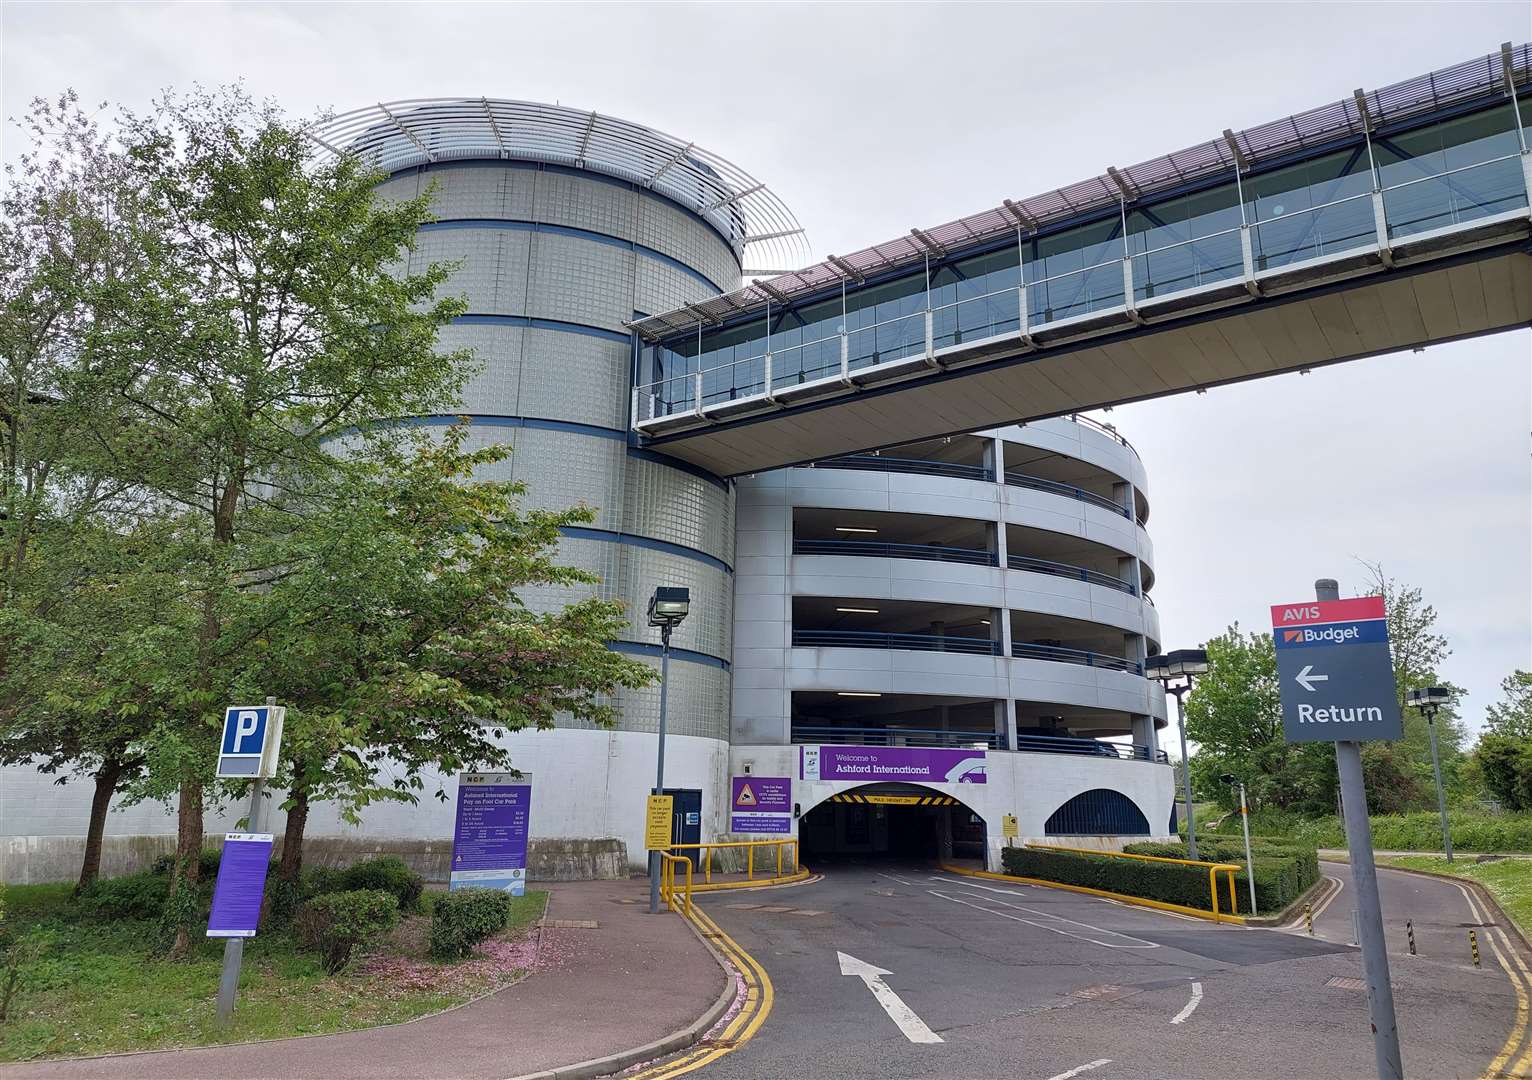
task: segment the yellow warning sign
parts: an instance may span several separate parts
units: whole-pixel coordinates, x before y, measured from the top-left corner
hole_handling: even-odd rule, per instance
[[[735,801],[735,807],[753,807],[758,805],[758,801],[748,783],[741,786]]]
[[[672,843],[673,795],[648,795],[645,840],[646,850],[666,850]]]
[[[1019,825],[1017,817],[1013,814],[1005,814],[1002,820],[1002,833],[1004,838],[1015,838],[1019,836]]]

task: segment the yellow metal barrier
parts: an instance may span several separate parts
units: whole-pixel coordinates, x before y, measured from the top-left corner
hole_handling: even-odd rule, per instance
[[[747,848],[747,880],[755,881],[755,853],[757,848],[770,847],[775,848],[776,860],[775,878],[783,878],[784,849],[792,847],[792,874],[799,873],[798,841],[795,837],[777,840],[719,841],[710,843],[674,844],[668,848],[668,852],[697,851],[702,852],[704,884],[711,884],[712,856],[716,849]]]
[[[685,866],[684,887],[680,892],[682,914],[689,918],[692,913],[693,865],[690,859],[659,851],[661,862],[661,875],[660,890],[668,910],[675,911],[677,890],[676,883],[678,864]]]
[[[1226,921],[1220,910],[1217,878],[1220,873],[1226,874],[1228,888],[1230,921],[1238,921],[1235,875],[1243,868],[1233,864],[1205,863],[1199,860],[1181,859],[1096,849],[1034,844],[1028,843],[1026,847],[1042,851],[1054,851],[1191,866],[1208,868],[1211,905],[1211,912],[1215,921]]]

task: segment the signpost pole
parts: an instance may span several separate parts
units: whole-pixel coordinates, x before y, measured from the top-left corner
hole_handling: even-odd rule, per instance
[[[217,1022],[226,1027],[232,1020],[236,995],[241,970],[244,938],[240,937],[228,937],[225,943],[225,953],[217,1000]],[[250,833],[260,833],[261,816],[265,778],[258,775],[252,783],[250,808],[248,814],[246,831]],[[275,696],[267,696],[265,700],[268,709],[275,706]]]
[[[664,773],[667,712],[669,646],[671,627],[667,625],[661,627],[662,647],[656,782],[653,792],[656,796],[664,794]],[[658,850],[650,850],[649,855],[650,897],[649,908],[651,914],[658,914],[660,879],[659,867],[661,860]]]
[[[1385,941],[1359,741],[1343,740],[1334,743],[1352,875],[1357,897],[1357,925],[1367,989],[1377,1071],[1380,1080],[1403,1080],[1403,1070]],[[1339,585],[1334,579],[1321,579],[1315,582],[1316,600],[1333,601],[1339,600]]]

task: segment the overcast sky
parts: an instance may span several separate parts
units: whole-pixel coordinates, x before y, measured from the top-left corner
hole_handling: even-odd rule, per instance
[[[0,2],[4,116],[16,117],[31,97],[75,87],[86,101],[143,105],[158,88],[244,79],[255,94],[276,96],[296,115],[418,96],[479,95],[555,101],[646,123],[716,151],[772,185],[807,228],[814,256],[845,252],[1183,147],[1495,50],[1532,37],[1532,6],[1509,3],[914,5],[759,4],[674,5],[354,4],[94,4]],[[1471,691],[1462,712],[1476,726],[1507,672],[1532,665],[1532,331],[1523,331],[1117,409],[1108,418],[1139,448],[1149,471],[1160,610],[1168,649],[1198,643],[1232,623],[1265,627],[1268,604],[1310,598],[1315,577],[1336,576],[1347,593],[1367,577],[1362,558],[1425,590],[1455,651],[1441,675]],[[4,158],[19,153],[17,128],[6,123]]]

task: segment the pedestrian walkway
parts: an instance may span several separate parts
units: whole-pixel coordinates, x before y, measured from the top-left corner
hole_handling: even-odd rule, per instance
[[[694,1022],[718,1000],[725,986],[725,974],[687,924],[675,914],[648,915],[646,881],[540,884],[552,894],[539,943],[540,968],[522,982],[473,1004],[413,1023],[319,1037],[103,1058],[48,1061],[0,1067],[2,1080],[29,1078],[217,1078],[224,1080],[247,1078],[484,1078],[490,1080],[543,1071],[620,1052],[658,1040]]]

